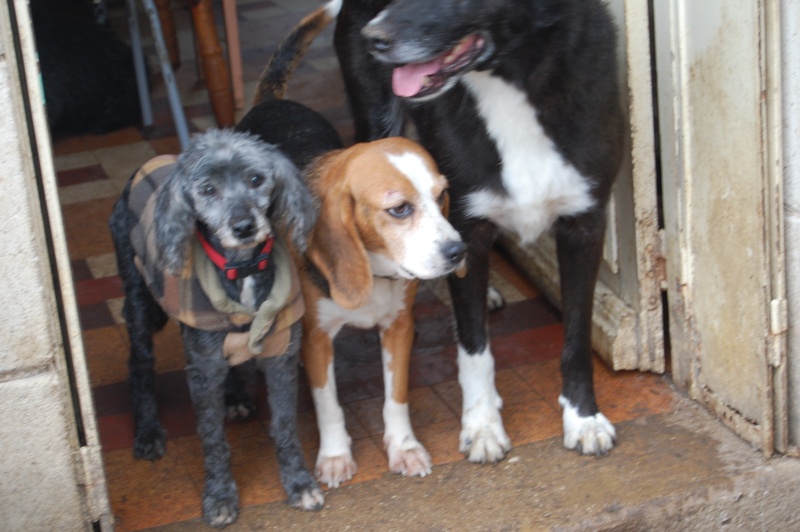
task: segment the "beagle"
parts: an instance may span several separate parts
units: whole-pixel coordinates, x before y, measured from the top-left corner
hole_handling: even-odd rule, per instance
[[[380,335],[385,389],[383,416],[385,426],[384,441],[391,471],[410,476],[424,476],[431,472],[431,457],[413,433],[408,404],[409,362],[414,336],[413,304],[419,281],[443,276],[460,269],[467,249],[458,233],[445,218],[447,206],[447,182],[430,155],[416,143],[402,138],[388,138],[332,152],[317,159],[306,170],[307,183],[319,206],[319,219],[309,236],[307,250],[304,255],[295,254],[307,311],[303,317],[304,332],[301,353],[310,384],[320,432],[320,447],[315,470],[318,479],[332,488],[352,478],[357,469],[336,390],[333,340],[345,325],[361,328],[377,327]]]

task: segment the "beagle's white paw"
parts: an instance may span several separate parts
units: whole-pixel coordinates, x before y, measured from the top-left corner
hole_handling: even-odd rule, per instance
[[[357,465],[350,453],[343,455],[326,457],[321,455],[318,456],[315,472],[316,476],[319,481],[324,483],[330,488],[336,488],[343,482],[350,480],[357,471]]]
[[[432,463],[430,456],[424,447],[414,437],[406,437],[401,442],[386,441],[391,439],[386,437],[385,439],[390,471],[401,474],[404,476],[417,476],[424,477],[431,473]]]

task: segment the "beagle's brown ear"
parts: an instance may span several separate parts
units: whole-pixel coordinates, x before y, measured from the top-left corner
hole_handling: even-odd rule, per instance
[[[342,181],[334,176],[333,182],[323,178],[322,184],[327,188],[322,195],[320,213],[315,227],[309,239],[307,255],[313,264],[317,267],[328,282],[332,299],[343,308],[354,309],[366,304],[372,290],[373,279],[369,258],[355,224],[355,200]],[[342,171],[339,164],[326,170],[329,172]]]

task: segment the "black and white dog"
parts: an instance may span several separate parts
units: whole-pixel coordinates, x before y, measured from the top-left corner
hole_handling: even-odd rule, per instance
[[[602,254],[606,203],[624,151],[624,120],[617,81],[615,26],[602,0],[332,0],[325,9],[338,11],[335,43],[356,123],[356,140],[361,141],[401,133],[405,116],[411,118],[422,143],[434,156],[450,183],[451,203],[450,220],[469,244],[467,276],[449,278],[458,338],[459,381],[464,394],[460,448],[474,462],[496,462],[511,448],[500,414],[502,403],[494,384],[494,363],[487,335],[488,254],[500,229],[516,234],[524,244],[535,241],[544,231],[554,227],[561,281],[565,342],[561,362],[563,386],[559,401],[563,408],[564,446],[586,454],[606,454],[615,444],[615,429],[597,408],[593,386],[590,336],[593,294]]]

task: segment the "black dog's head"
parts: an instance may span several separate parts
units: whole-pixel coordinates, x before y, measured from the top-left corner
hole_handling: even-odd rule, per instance
[[[539,30],[554,25],[560,18],[570,0],[441,0],[434,2],[427,0],[394,0],[363,28],[362,33],[373,56],[381,61],[397,65],[393,72],[392,86],[396,95],[413,100],[424,100],[433,98],[453,87],[460,76],[472,70],[490,68],[497,58],[511,48],[525,45],[520,39],[523,34],[528,38]]]
[[[274,146],[263,142],[253,135],[227,130],[210,130],[193,138],[189,146],[179,157],[174,171],[157,199],[155,224],[156,242],[162,265],[174,273],[182,266],[187,244],[200,223],[224,250],[248,250],[262,243],[280,229],[300,249],[304,249],[307,235],[315,221],[315,209],[310,195],[295,166]]]

